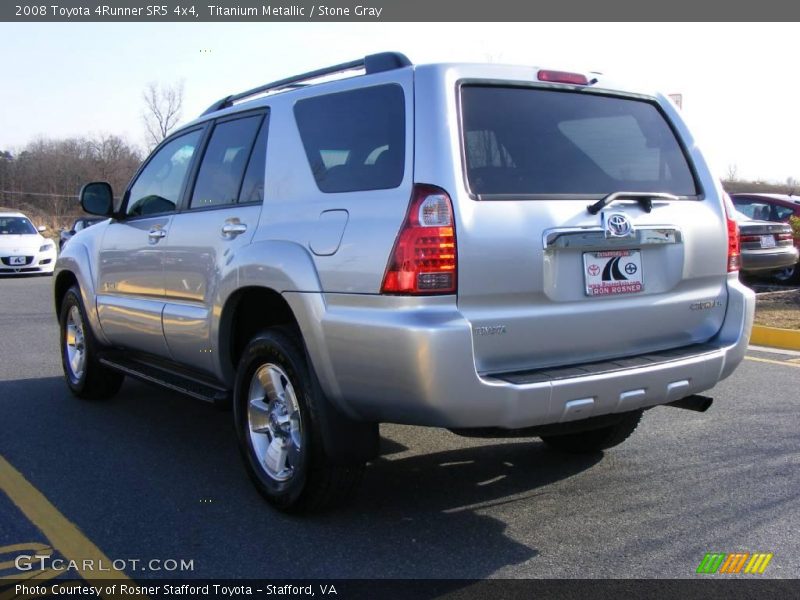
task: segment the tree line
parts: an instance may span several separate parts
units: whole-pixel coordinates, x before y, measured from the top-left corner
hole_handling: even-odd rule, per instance
[[[81,186],[90,181],[102,180],[110,182],[116,191],[124,188],[141,162],[142,154],[136,147],[117,135],[106,134],[93,137],[78,137],[62,139],[39,138],[29,143],[18,152],[0,151],[0,206],[34,214],[39,217],[50,217],[47,224],[51,226],[60,225],[65,218],[79,214],[78,193]]]
[[[37,222],[53,229],[67,226],[70,221],[82,213],[78,200],[78,193],[82,185],[91,181],[108,181],[117,194],[124,190],[145,156],[144,152],[135,144],[114,133],[64,138],[37,138],[18,150],[4,149],[0,146],[0,208],[22,211]],[[142,118],[148,149],[152,149],[173,130],[180,120],[183,97],[183,82],[173,85],[149,84],[142,94],[143,105]]]

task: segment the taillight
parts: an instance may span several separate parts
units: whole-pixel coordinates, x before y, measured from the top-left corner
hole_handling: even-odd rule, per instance
[[[579,73],[575,73],[551,70],[540,70],[538,73],[538,80],[546,82],[561,83],[579,85],[588,85],[588,80],[586,76]]]
[[[409,294],[413,295],[452,294],[457,292],[457,254],[454,219],[451,199],[443,189],[431,185],[415,184],[407,215],[401,228],[389,259],[381,290],[385,294]]]
[[[727,226],[727,243],[728,247],[727,262],[727,272],[733,272],[738,271],[740,266],[740,248],[739,229],[737,221],[731,216],[735,210],[729,196],[725,193],[723,197]]]
[[[793,238],[793,234],[788,232],[784,233],[780,233],[776,234],[776,239],[779,241],[783,241],[792,240]]]
[[[761,240],[761,236],[759,235],[740,235],[739,238],[740,243],[755,242],[760,242]]]

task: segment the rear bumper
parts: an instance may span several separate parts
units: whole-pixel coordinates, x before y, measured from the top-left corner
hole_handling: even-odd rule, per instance
[[[451,304],[392,310],[337,305],[335,301],[329,302],[322,320],[323,356],[312,354],[325,391],[345,411],[364,420],[457,428],[493,427],[511,429],[565,422],[664,404],[709,389],[732,372],[744,357],[751,331],[755,301],[753,292],[739,283],[734,273],[729,279],[729,302],[723,326],[713,340],[701,346],[643,364],[615,369],[576,370],[575,375],[534,381],[478,374],[473,363],[471,326]],[[321,369],[317,362],[327,363]]]
[[[742,252],[741,257],[741,269],[746,272],[765,271],[777,270],[794,265],[798,262],[798,249],[794,247],[786,247],[779,251],[773,250],[757,250]]]

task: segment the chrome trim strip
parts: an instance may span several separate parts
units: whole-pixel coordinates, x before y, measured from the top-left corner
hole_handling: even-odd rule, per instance
[[[682,231],[674,226],[648,226],[635,229],[633,235],[620,238],[606,238],[603,229],[598,227],[589,227],[585,228],[573,227],[548,229],[543,232],[543,247],[545,251],[558,248],[581,248],[598,247],[602,248],[628,246],[633,244],[638,246],[683,243]]]

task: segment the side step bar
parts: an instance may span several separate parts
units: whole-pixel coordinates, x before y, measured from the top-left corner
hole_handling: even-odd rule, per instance
[[[153,384],[220,406],[226,405],[230,398],[229,391],[217,385],[186,374],[182,374],[141,361],[126,359],[116,356],[111,357],[100,357],[100,362],[107,367],[135,378]]]

